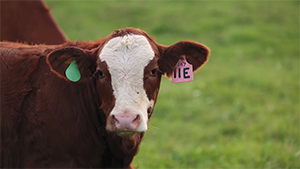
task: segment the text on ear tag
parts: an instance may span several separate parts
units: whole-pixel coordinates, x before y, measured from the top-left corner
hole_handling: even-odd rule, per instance
[[[71,63],[66,70],[65,73],[66,76],[70,81],[75,82],[79,81],[81,77],[81,75],[75,60],[71,62]]]
[[[176,65],[172,75],[172,82],[175,83],[186,82],[193,81],[193,66],[187,62],[185,57],[183,54],[183,59],[180,59]]]

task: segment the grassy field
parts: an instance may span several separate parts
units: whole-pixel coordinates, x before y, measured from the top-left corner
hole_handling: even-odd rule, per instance
[[[56,1],[46,0],[53,14],[59,25],[71,40],[94,40],[106,36],[116,29],[127,27],[136,27],[147,31],[149,35],[155,36],[156,41],[161,44],[170,45],[178,41],[187,39],[197,41],[206,45],[211,49],[210,61],[194,75],[195,82],[172,84],[169,79],[163,78],[159,97],[152,117],[150,121],[150,128],[147,132],[139,153],[135,158],[133,166],[141,168],[222,168],[236,169],[253,168],[299,168],[300,154],[299,70],[299,1],[150,1],[66,1]]]

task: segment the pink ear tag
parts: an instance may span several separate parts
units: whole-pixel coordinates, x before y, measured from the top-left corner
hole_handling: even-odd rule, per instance
[[[179,60],[177,64],[176,65],[175,70],[173,72],[172,78],[172,82],[175,83],[186,82],[193,81],[193,66],[186,61],[185,55],[183,55],[183,59]]]

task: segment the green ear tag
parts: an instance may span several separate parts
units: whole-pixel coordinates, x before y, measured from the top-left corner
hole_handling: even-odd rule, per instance
[[[81,77],[81,75],[75,60],[68,66],[68,67],[65,72],[66,76],[70,81],[75,82],[79,81]]]

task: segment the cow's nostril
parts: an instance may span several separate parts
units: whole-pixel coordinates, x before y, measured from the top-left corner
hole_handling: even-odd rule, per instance
[[[131,123],[131,125],[133,128],[137,128],[139,125],[141,121],[140,115],[136,115],[136,116]]]
[[[112,115],[112,121],[114,125],[116,125],[120,123],[119,120],[114,116],[116,115]]]
[[[137,124],[140,122],[140,115],[136,115],[136,116],[132,122],[132,123],[136,125]]]

